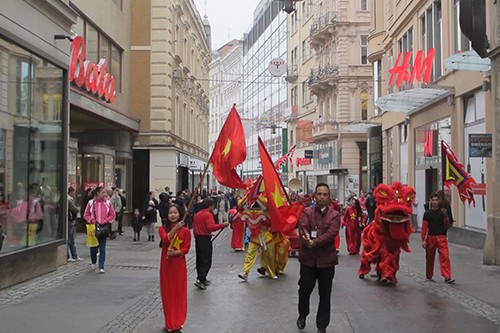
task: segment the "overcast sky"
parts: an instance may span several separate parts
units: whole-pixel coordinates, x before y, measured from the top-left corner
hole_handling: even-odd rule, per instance
[[[253,20],[253,12],[259,3],[259,0],[194,0],[202,19],[206,13],[211,26],[212,36],[212,49],[214,50],[219,48],[232,39],[242,39],[243,33],[247,31],[251,25]],[[206,4],[206,12],[205,10],[205,2]]]

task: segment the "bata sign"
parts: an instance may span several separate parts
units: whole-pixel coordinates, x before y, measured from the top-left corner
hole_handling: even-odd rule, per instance
[[[407,82],[411,85],[414,79],[418,81],[423,81],[428,84],[431,78],[433,61],[434,60],[435,48],[430,48],[425,59],[423,58],[424,50],[417,51],[412,69],[410,70],[410,60],[413,52],[407,52],[401,64],[399,64],[403,53],[399,53],[395,66],[388,72],[391,74],[389,82],[390,87],[396,79],[396,86],[400,87],[403,81]]]
[[[77,86],[110,103],[113,103],[115,96],[115,77],[106,71],[107,59],[101,59],[98,64],[86,59],[86,43],[80,35],[74,38],[71,44],[71,59],[69,71],[69,81],[74,82]]]

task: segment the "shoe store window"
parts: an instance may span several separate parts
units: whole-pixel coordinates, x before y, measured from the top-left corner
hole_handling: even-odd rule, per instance
[[[18,46],[0,37],[0,228],[0,256],[32,247],[62,239],[64,228],[62,214],[62,169],[64,152],[62,119],[64,110],[63,97],[64,78],[62,69]]]

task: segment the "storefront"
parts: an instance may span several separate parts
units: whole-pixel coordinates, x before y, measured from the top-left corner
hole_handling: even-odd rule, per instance
[[[0,2],[0,193],[0,289],[56,269],[58,265],[66,262],[66,187],[67,177],[64,171],[67,160],[68,88],[68,73],[69,55],[67,42],[55,39],[56,35],[69,33],[75,14],[63,1],[42,6],[21,1],[14,4],[10,2]]]
[[[315,149],[315,157],[313,160],[313,171],[306,173],[316,176],[316,184],[321,183],[325,183],[329,185],[331,193],[331,197],[336,199],[343,203],[345,199],[345,189],[347,188],[346,177],[348,173],[347,169],[339,167],[339,162],[340,148],[338,144],[338,140],[333,140],[331,141],[314,145]]]

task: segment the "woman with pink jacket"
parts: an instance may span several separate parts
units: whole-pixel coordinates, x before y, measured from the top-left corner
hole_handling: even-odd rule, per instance
[[[87,204],[84,215],[85,220],[89,224],[98,224],[102,225],[108,223],[112,223],[115,218],[115,212],[111,203],[107,198],[107,191],[101,185],[94,190],[95,196]],[[106,255],[106,242],[107,236],[98,237],[99,242],[98,246],[90,248],[91,264],[92,269],[94,270],[97,259],[97,254],[99,251],[99,273],[105,273],[104,266]]]

